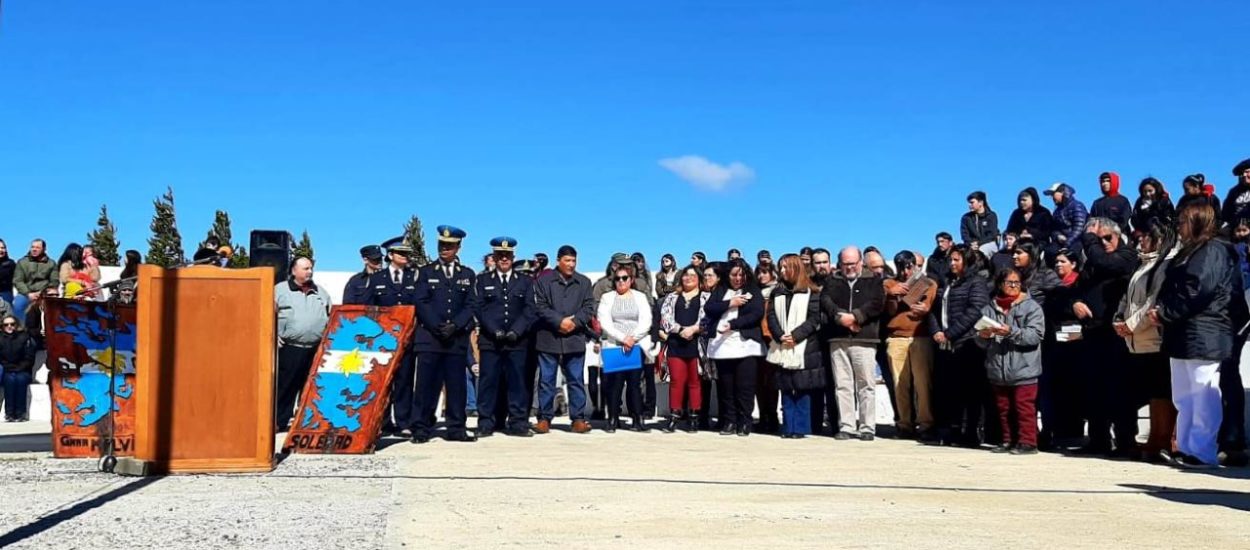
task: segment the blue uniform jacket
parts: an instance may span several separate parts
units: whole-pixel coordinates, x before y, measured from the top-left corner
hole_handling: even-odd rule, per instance
[[[366,305],[385,307],[400,305],[414,305],[416,289],[415,273],[412,269],[403,270],[401,283],[397,285],[392,281],[390,267],[373,274],[369,279],[369,293]]]
[[[418,271],[414,301],[417,311],[418,326],[415,332],[415,350],[419,353],[435,353],[464,354],[469,345],[470,334],[474,325],[474,314],[477,309],[477,297],[474,291],[475,277],[473,270],[458,264],[451,278],[447,278],[437,261],[436,262],[423,267]],[[430,329],[438,327],[449,320],[456,328],[455,334],[444,342],[436,339]]]
[[[532,278],[514,272],[510,276],[509,284],[505,287],[497,273],[485,273],[478,275],[476,282],[477,306],[476,316],[481,330],[478,341],[479,349],[498,351],[527,349],[532,325],[536,319]],[[514,343],[503,343],[495,341],[495,334],[500,331],[516,333],[520,338]]]
[[[363,271],[354,274],[350,277],[344,288],[342,302],[345,305],[367,305],[373,288],[370,286],[371,276]]]

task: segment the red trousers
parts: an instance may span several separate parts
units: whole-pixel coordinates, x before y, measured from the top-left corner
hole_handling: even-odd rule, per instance
[[[669,406],[672,411],[693,410],[700,410],[702,404],[701,385],[697,358],[681,358],[669,356],[667,359],[670,373],[670,395]],[[688,406],[683,406],[688,395],[689,401]]]
[[[1037,446],[1037,423],[1036,400],[1038,392],[1038,383],[1018,386],[993,386],[993,391],[995,396],[1001,424],[1004,444],[1009,445],[1013,443],[1013,435],[1017,446]]]

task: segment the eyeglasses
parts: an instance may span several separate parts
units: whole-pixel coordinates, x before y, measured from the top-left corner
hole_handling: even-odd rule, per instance
[[[1008,280],[1003,282],[1004,286],[1008,287],[1012,287],[1016,288],[1020,287],[1022,283],[1019,281],[1017,281]]]
[[[627,282],[631,280],[631,277],[627,276],[619,276],[614,278],[615,283],[616,282]]]

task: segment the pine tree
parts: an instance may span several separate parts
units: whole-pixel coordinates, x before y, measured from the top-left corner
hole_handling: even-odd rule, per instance
[[[201,247],[209,246],[210,242],[214,242],[218,245],[211,248],[223,245],[229,245],[234,252],[229,262],[228,267],[235,268],[248,268],[248,258],[246,248],[239,243],[233,242],[232,237],[231,221],[227,211],[217,210],[213,224],[206,236],[205,241],[201,243]]]
[[[233,268],[245,268],[249,267],[249,257],[245,246],[240,245],[234,248],[234,253],[230,260],[228,267]]]
[[[164,195],[155,199],[153,203],[155,212],[150,227],[152,235],[149,239],[149,249],[146,263],[168,268],[177,266],[185,262],[184,253],[180,234],[177,228],[173,192],[171,186]]]
[[[295,258],[304,257],[315,261],[314,252],[308,232],[304,229],[300,240],[294,248],[292,257]]]
[[[422,223],[418,216],[413,215],[404,227],[404,243],[410,246],[413,250],[412,262],[416,267],[420,267],[430,263],[425,246],[424,233]]]
[[[97,223],[97,228],[88,234],[88,243],[93,247],[95,255],[102,266],[118,266],[120,261],[118,250],[120,246],[116,234],[116,229],[109,217],[106,205],[102,205]]]

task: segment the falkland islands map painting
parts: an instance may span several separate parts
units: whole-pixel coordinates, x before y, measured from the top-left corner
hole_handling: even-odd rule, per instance
[[[300,405],[283,447],[300,453],[359,454],[372,452],[384,419],[393,369],[398,365],[415,324],[415,310],[411,305],[383,308],[360,306],[336,306],[333,310],[319,349],[318,355],[300,397]]]
[[[106,303],[49,298],[45,307],[46,344],[52,414],[53,456],[60,458],[97,457],[103,455],[105,438],[108,434],[110,408],[114,415],[114,449],[117,456],[132,456],[134,452],[135,405],[133,400],[135,379],[136,309],[132,306],[116,306],[116,340],[110,337],[110,325],[114,320]]]

